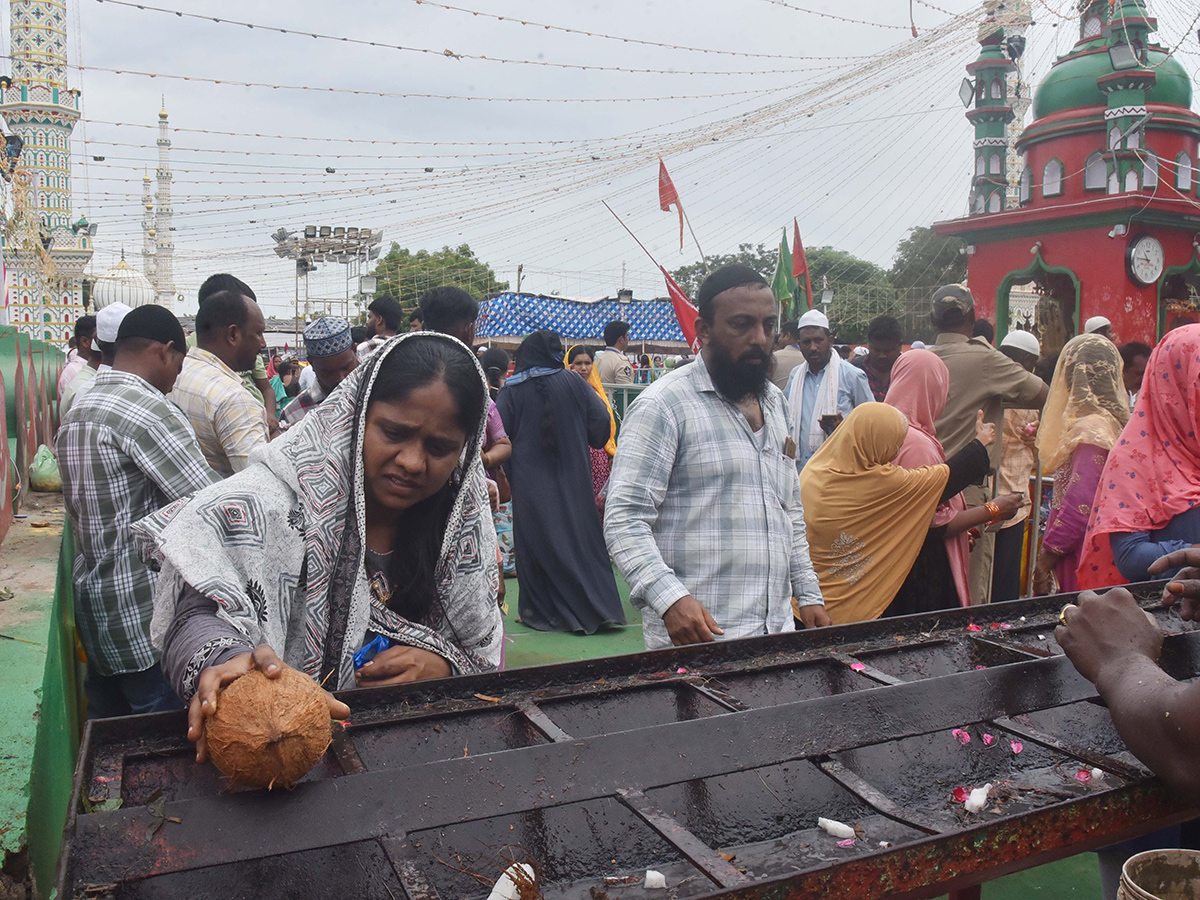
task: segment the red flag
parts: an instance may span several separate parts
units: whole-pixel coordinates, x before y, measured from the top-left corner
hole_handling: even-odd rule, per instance
[[[798,221],[794,218],[793,267],[792,276],[798,280],[802,272],[805,279],[806,303],[806,308],[811,309],[813,305],[811,278],[798,226]]]
[[[680,250],[683,250],[683,232],[684,224],[683,211],[678,193],[665,167],[665,163],[660,159],[660,166],[658,183],[660,204],[660,209],[667,212],[673,204],[678,210],[680,230]]]
[[[693,353],[699,353],[700,347],[696,334],[695,322],[698,316],[698,309],[691,301],[666,270],[660,266],[662,272],[666,281],[668,291],[682,332]]]

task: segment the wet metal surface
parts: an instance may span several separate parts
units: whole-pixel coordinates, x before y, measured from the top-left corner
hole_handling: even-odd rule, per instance
[[[1052,641],[1054,621],[1065,596],[792,634],[344,694],[354,716],[315,771],[291,792],[229,791],[212,768],[194,764],[180,714],[92,722],[85,737],[58,881],[62,898],[339,897],[422,900],[480,898],[514,861],[535,865],[542,897],[569,900],[713,897],[927,897],[1182,820],[1187,815],[1128,753],[1103,706]],[[1200,637],[1171,612],[1155,613],[1167,632],[1163,666],[1179,679],[1200,676]],[[968,814],[955,794],[990,782],[995,786],[987,809]],[[821,816],[855,828],[855,838],[838,840],[816,826]],[[646,891],[640,883],[648,867],[665,874],[669,891]]]

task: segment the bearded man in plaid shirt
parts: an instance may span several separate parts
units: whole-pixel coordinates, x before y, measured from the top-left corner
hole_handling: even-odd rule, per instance
[[[86,688],[89,718],[159,711],[181,706],[162,674],[149,634],[156,574],[141,563],[132,543],[130,525],[173,501],[221,480],[206,461],[186,416],[166,398],[180,372],[186,351],[185,335],[177,319],[166,308],[147,305],[129,311],[119,327],[112,370],[98,374],[87,391],[65,416],[56,443],[65,501],[77,549],[73,572],[76,625],[87,656]]]

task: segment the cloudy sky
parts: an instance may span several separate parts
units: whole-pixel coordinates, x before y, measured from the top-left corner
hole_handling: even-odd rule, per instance
[[[600,203],[606,199],[668,269],[698,258],[691,236],[680,253],[676,215],[657,209],[657,158],[665,158],[705,252],[730,252],[740,243],[777,243],[781,229],[798,216],[806,246],[832,245],[887,266],[907,229],[965,213],[972,133],[956,95],[966,64],[975,58],[979,3],[962,0],[912,3],[918,38],[911,37],[908,0],[606,0],[602,3],[576,0],[356,0],[352,3],[157,0],[162,11],[109,0],[69,0],[72,86],[82,88],[85,119],[74,131],[74,210],[100,225],[93,268],[100,274],[124,251],[140,267],[142,174],[155,166],[156,117],[164,94],[172,128],[177,288],[191,308],[198,283],[212,271],[231,270],[251,283],[271,313],[289,312],[295,283],[290,263],[274,256],[270,232],[316,224],[372,227],[412,250],[465,243],[509,281],[523,263],[525,289],[576,295],[611,294],[623,281],[640,296],[663,293],[653,266]],[[1035,82],[1078,35],[1069,0],[1036,0],[1023,76]],[[1192,0],[1155,0],[1164,44],[1189,34]],[[339,296],[346,290],[343,267],[328,264],[310,278],[314,296]],[[1181,58],[1194,74],[1200,69],[1193,23]]]

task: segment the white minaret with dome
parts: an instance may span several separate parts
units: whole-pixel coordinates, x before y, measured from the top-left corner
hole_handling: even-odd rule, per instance
[[[120,302],[131,308],[156,303],[156,291],[150,280],[131,266],[126,260],[123,252],[117,265],[109,269],[107,273],[96,280],[91,293],[94,309],[98,311],[115,302]]]
[[[12,177],[13,229],[2,241],[8,265],[8,309],[0,308],[0,324],[6,319],[30,337],[64,345],[73,334],[76,319],[83,314],[82,274],[93,253],[87,220],[72,223],[70,173],[70,135],[80,115],[79,91],[67,87],[67,17],[65,0],[10,0],[11,86],[4,90],[0,110],[10,130],[23,140],[22,154]]]
[[[172,220],[173,213],[170,196],[172,179],[169,161],[170,142],[168,120],[164,97],[162,107],[158,115],[159,120],[157,184],[155,203],[153,237],[155,249],[155,260],[152,278],[156,292],[158,304],[173,310],[175,303],[175,288],[173,276],[173,256],[174,250]]]

